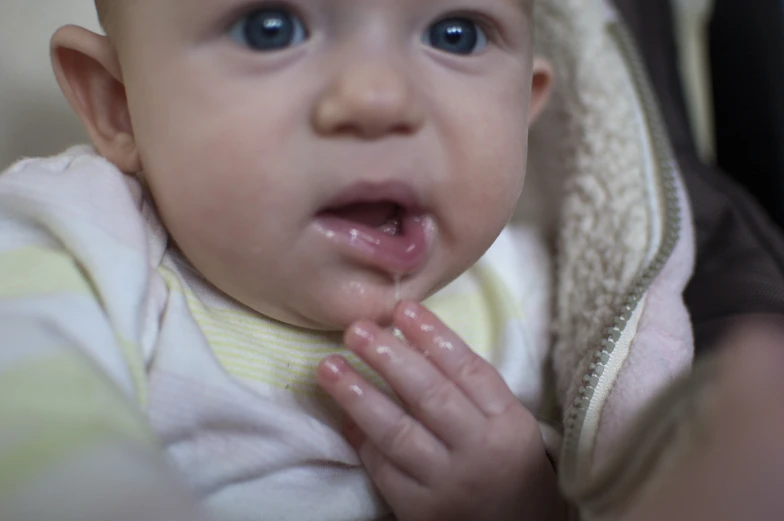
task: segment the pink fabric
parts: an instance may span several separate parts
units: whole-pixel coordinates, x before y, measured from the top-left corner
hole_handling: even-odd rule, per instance
[[[613,387],[602,412],[592,466],[594,475],[606,462],[609,456],[634,421],[637,414],[641,411],[667,386],[677,377],[690,369],[693,358],[693,337],[689,315],[682,298],[682,294],[693,271],[695,256],[694,235],[691,212],[685,192],[679,180],[679,189],[683,222],[680,240],[667,264],[648,291],[643,313],[627,359]]]

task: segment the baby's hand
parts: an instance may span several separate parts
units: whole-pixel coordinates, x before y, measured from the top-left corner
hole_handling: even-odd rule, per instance
[[[361,322],[351,327],[346,334],[346,345],[383,377],[405,406],[405,410],[359,375],[340,357],[327,358],[319,367],[319,382],[354,421],[347,433],[372,478],[400,521],[537,520],[557,520],[565,518],[564,505],[558,494],[554,472],[547,458],[537,422],[532,415],[517,399],[494,368],[475,353],[431,313],[416,303],[403,303],[395,311],[394,323],[412,345],[407,345],[373,323]]]

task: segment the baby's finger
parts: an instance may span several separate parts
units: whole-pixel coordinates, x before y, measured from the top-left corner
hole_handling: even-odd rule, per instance
[[[425,486],[416,479],[396,467],[377,446],[367,439],[359,449],[358,453],[363,464],[370,477],[385,499],[391,504],[399,504],[400,500],[412,501],[425,490]]]
[[[437,469],[442,468],[448,460],[449,455],[443,444],[418,422],[407,414],[387,396],[353,370],[342,357],[334,356],[326,359],[318,366],[317,376],[320,384],[342,408],[355,424],[366,436],[368,440],[381,449],[387,458],[401,470],[421,482],[427,481]]]
[[[454,446],[464,440],[467,434],[483,428],[486,418],[463,392],[418,351],[405,344],[391,333],[382,329],[372,322],[360,322],[348,329],[345,338],[346,345],[376,371],[380,374],[406,406],[410,413],[448,446]]]
[[[496,369],[473,351],[453,332],[448,328],[432,313],[419,303],[407,302],[399,305],[394,314],[394,323],[414,346],[428,355],[429,359],[488,417],[501,414],[518,401]]]
[[[367,438],[358,426],[349,417],[343,427],[342,432],[343,435],[348,442],[350,446],[358,452],[365,442]]]

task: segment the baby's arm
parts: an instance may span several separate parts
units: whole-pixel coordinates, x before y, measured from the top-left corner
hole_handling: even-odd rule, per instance
[[[190,520],[199,519],[193,504],[176,484],[139,412],[95,360],[88,358],[80,346],[80,334],[70,335],[55,310],[46,310],[45,300],[57,300],[55,296],[9,299],[6,292],[5,298],[0,298],[0,490],[1,518],[17,521],[86,521],[155,519]],[[83,317],[74,328],[89,336],[89,330],[100,330],[101,326]]]
[[[366,381],[340,357],[326,359],[319,368],[319,380],[356,424],[348,429],[347,437],[357,449],[368,471],[400,521],[538,520],[557,521],[566,518],[565,504],[559,495],[554,471],[547,457],[537,422],[514,395],[494,368],[473,352],[432,314],[418,304],[404,303],[395,312],[395,323],[412,346],[407,345],[372,323],[361,323],[351,328],[346,337],[346,344],[383,377],[405,406],[405,410]]]

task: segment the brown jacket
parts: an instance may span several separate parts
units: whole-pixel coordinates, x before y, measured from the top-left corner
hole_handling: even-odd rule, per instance
[[[719,337],[738,319],[750,314],[771,314],[784,320],[784,236],[752,197],[719,169],[703,164],[698,158],[686,115],[686,108],[680,82],[671,8],[669,1],[633,0],[614,0],[637,40],[645,59],[664,114],[670,135],[692,203],[696,227],[698,253],[696,271],[685,295],[692,316],[698,355],[714,348]]]

